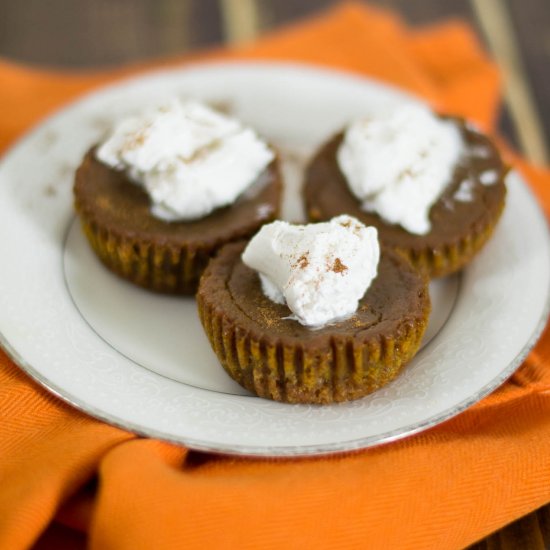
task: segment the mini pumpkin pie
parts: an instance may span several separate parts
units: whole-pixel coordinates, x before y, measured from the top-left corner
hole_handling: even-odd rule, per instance
[[[317,152],[307,168],[304,192],[309,220],[320,221],[344,213],[354,216],[366,224],[377,227],[382,245],[407,256],[416,267],[432,277],[448,275],[464,267],[489,239],[504,207],[506,191],[504,180],[507,170],[493,142],[461,118],[436,116],[425,107],[410,106],[354,122],[344,131],[336,135]]]
[[[282,188],[279,164],[276,154],[250,128],[197,102],[173,102],[165,107],[122,121],[105,142],[89,150],[76,172],[74,189],[75,207],[91,246],[103,263],[115,273],[140,286],[160,292],[187,294],[195,292],[200,276],[209,260],[223,244],[250,237],[265,223],[278,217]]]
[[[403,257],[391,251],[379,252],[376,230],[365,226],[349,216],[341,216],[325,223],[295,226],[279,221],[264,226],[249,244],[243,242],[226,245],[209,264],[200,282],[197,297],[200,318],[209,340],[223,367],[234,380],[258,396],[284,402],[324,404],[352,400],[365,396],[392,381],[417,352],[427,324],[430,308],[427,279]]]

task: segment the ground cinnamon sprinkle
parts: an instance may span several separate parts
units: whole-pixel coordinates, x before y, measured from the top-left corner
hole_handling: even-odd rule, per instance
[[[130,140],[126,142],[122,148],[122,152],[128,152],[133,150],[139,147],[143,146],[147,138],[147,133],[143,130],[141,130],[133,136]]]
[[[309,265],[309,261],[307,255],[305,254],[298,259],[296,265],[302,269],[304,269]]]
[[[332,267],[332,271],[336,273],[341,273],[347,270],[349,268],[341,262],[340,258],[336,258]]]

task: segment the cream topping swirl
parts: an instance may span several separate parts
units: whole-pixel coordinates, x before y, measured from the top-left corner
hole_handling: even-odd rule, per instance
[[[166,106],[121,120],[110,135],[97,149],[96,156],[100,161],[117,170],[124,170],[132,181],[142,186],[150,197],[152,214],[166,221],[194,220],[206,216],[216,209],[232,204],[247,189],[252,185],[274,157],[274,153],[256,134],[252,129],[245,127],[237,120],[218,112],[199,102],[174,100]]]
[[[389,112],[380,113],[375,116],[355,121],[347,127],[341,144],[337,152],[337,161],[351,191],[360,202],[363,210],[376,213],[389,223],[400,225],[410,233],[422,235],[431,231],[429,216],[430,209],[450,182],[455,168],[462,154],[464,147],[460,131],[454,122],[439,118],[424,106],[408,105]]]
[[[367,227],[353,217],[342,215],[327,222],[304,225],[293,225],[283,221],[278,221],[265,225],[249,243],[242,255],[243,262],[258,272],[264,294],[275,303],[286,303],[300,323],[309,327],[317,328],[350,316],[357,310],[358,303],[376,276],[380,253],[376,228]]]

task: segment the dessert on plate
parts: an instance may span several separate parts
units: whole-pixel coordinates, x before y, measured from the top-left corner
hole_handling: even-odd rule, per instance
[[[168,105],[121,120],[105,141],[89,150],[76,172],[74,190],[75,206],[85,233],[94,251],[110,270],[138,285],[155,291],[183,294],[193,293],[208,261],[223,244],[252,236],[261,225],[278,217],[282,186],[277,155],[255,132],[238,121],[196,101],[174,101]]]
[[[200,282],[197,297],[200,318],[212,346],[225,370],[240,384],[259,396],[283,402],[324,404],[360,398],[383,386],[395,378],[417,351],[426,327],[430,310],[427,278],[412,267],[408,260],[389,250],[380,252],[376,228],[367,227],[352,217],[343,215],[324,223],[295,226],[279,220],[263,226],[251,241],[226,245],[209,264]]]
[[[462,118],[435,115],[426,106],[409,105],[355,121],[321,147],[308,166],[304,191],[309,220],[320,221],[344,213],[354,216],[366,224],[377,227],[382,245],[407,256],[415,266],[432,277],[448,275],[464,267],[489,239],[504,207],[506,191],[504,181],[507,170],[493,142]]]

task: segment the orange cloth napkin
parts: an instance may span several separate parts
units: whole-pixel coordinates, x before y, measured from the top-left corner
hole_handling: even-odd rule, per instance
[[[262,460],[206,455],[154,440],[141,439],[76,412],[32,382],[0,350],[0,548],[19,549],[34,545],[38,548],[163,548],[389,548],[450,549],[463,547],[550,501],[550,334],[547,330],[520,370],[497,391],[456,418],[426,432],[401,441],[352,454],[297,460]],[[413,32],[394,15],[351,2],[233,52],[214,52],[200,58],[253,58],[291,60],[330,66],[378,78],[425,96],[435,107],[466,115],[492,131],[499,100],[499,75],[468,27],[457,21]],[[4,147],[43,115],[81,93],[138,68],[102,73],[63,74],[29,69],[0,60],[0,147]],[[550,173],[519,162],[545,207],[550,213]]]

